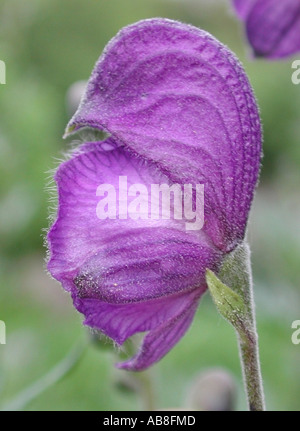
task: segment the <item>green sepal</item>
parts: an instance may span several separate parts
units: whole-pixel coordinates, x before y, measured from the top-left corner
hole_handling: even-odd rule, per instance
[[[229,287],[222,282],[209,268],[206,272],[206,281],[210,292],[214,302],[218,310],[222,316],[234,326],[237,330],[241,330],[244,326],[243,322],[247,319],[246,307],[244,303],[243,299],[239,294],[235,292]]]

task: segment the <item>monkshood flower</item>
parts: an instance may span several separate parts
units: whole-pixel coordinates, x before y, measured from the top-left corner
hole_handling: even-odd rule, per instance
[[[141,348],[134,357],[117,366],[130,370],[143,370],[162,358],[181,338],[191,325],[201,297],[207,288],[205,273],[207,269],[217,272],[226,256],[243,242],[249,212],[259,172],[261,149],[261,130],[259,114],[253,92],[243,69],[233,54],[209,34],[192,26],[164,19],[149,19],[124,28],[108,45],[96,64],[79,107],[66,129],[66,136],[86,126],[106,132],[110,136],[101,142],[86,142],[66,161],[60,165],[55,176],[59,197],[57,218],[48,235],[50,254],[48,270],[72,296],[75,308],[85,316],[85,324],[100,331],[120,345],[134,334],[146,332]],[[149,218],[144,200],[137,217],[137,209],[129,206],[126,218],[123,207],[126,200],[121,189],[126,181],[128,185],[204,185],[204,224],[201,229],[186,229],[187,218]],[[111,191],[118,208],[113,208],[106,218],[99,216],[99,201],[103,184]]]
[[[235,8],[239,16],[245,23],[247,37],[251,45],[255,55],[258,57],[264,57],[272,59],[281,58],[292,55],[300,50],[300,0],[233,0]]]

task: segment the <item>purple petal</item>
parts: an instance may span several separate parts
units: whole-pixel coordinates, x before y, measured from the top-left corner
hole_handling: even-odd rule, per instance
[[[237,10],[240,15],[246,22],[246,26],[247,36],[256,56],[261,56],[269,58],[282,58],[293,54],[300,51],[300,4],[299,0],[286,0],[282,1],[274,0],[256,0],[251,6],[245,14],[241,11],[240,5],[237,5]],[[245,1],[245,3],[250,4],[250,2]]]
[[[184,335],[190,326],[194,317],[198,304],[198,298],[194,296],[194,298],[188,303],[183,311],[179,312],[159,326],[147,334],[137,355],[125,362],[117,364],[118,368],[134,371],[140,371],[145,369],[162,358]]]
[[[75,307],[86,316],[84,324],[101,331],[120,345],[127,339],[135,333],[140,332],[152,331],[177,316],[179,316],[196,303],[203,292],[204,288],[200,289],[194,289],[189,291],[166,296],[148,301],[144,301],[121,304],[108,303],[94,298],[82,298],[78,295],[78,291],[74,288],[72,294]]]
[[[133,359],[120,366],[129,369],[142,370],[163,357],[183,335],[190,324],[200,298],[206,288],[204,273],[207,267],[217,269],[221,259],[221,253],[212,246],[204,233],[200,232],[186,233],[183,220],[119,220],[98,220],[96,213],[97,201],[96,190],[103,181],[113,185],[118,191],[118,182],[120,175],[127,176],[128,184],[137,183],[145,184],[167,182],[168,178],[152,163],[143,160],[117,143],[110,137],[106,142],[86,144],[69,160],[61,165],[56,174],[59,194],[59,207],[58,218],[49,232],[50,256],[48,268],[52,275],[61,282],[65,289],[71,291],[75,308],[85,315],[85,324],[101,331],[119,344],[137,332],[147,332],[141,352]],[[164,344],[156,347],[159,340]],[[151,353],[151,346],[156,350]]]
[[[58,217],[48,235],[50,246],[50,257],[48,268],[52,275],[63,284],[68,291],[75,286],[81,297],[95,298],[112,303],[123,303],[154,298],[202,286],[204,282],[204,274],[207,267],[215,267],[221,259],[221,253],[212,247],[209,240],[202,231],[185,232],[185,220],[153,220],[111,219],[99,220],[96,211],[99,198],[96,194],[98,186],[104,182],[113,185],[118,193],[119,177],[126,176],[129,184],[142,183],[146,185],[170,181],[154,164],[143,160],[122,147],[117,147],[111,138],[105,142],[84,147],[84,151],[62,164],[56,175],[59,194],[59,208]],[[113,149],[106,151],[102,147],[111,145]],[[150,192],[148,197],[150,206]]]
[[[77,309],[86,316],[84,324],[100,330],[119,344],[123,344],[126,339],[138,332],[148,332],[144,339],[143,343],[138,354],[131,359],[117,366],[129,370],[139,371],[148,367],[159,360],[177,343],[187,330],[191,323],[199,302],[199,299],[205,287],[198,289],[148,301],[126,304],[111,304],[100,301],[97,299],[83,299],[77,296],[76,290],[74,290],[73,295],[74,304]]]
[[[154,161],[173,183],[205,184],[205,225],[204,230],[218,248],[223,252],[231,251],[244,237],[248,215],[259,171],[261,147],[261,133],[259,116],[252,90],[244,71],[232,53],[206,32],[184,24],[163,19],[151,19],[123,29],[108,46],[96,65],[79,109],[67,127],[68,132],[86,126],[102,129],[110,133],[126,146],[145,159]]]

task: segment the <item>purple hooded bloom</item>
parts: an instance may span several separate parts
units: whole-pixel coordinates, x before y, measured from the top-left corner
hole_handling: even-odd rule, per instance
[[[57,218],[48,235],[50,254],[48,268],[53,277],[60,281],[65,289],[71,293],[75,308],[85,316],[85,324],[102,332],[120,345],[135,333],[146,332],[141,348],[134,357],[117,366],[130,370],[142,370],[159,360],[179,341],[191,324],[201,296],[207,288],[205,278],[206,268],[217,271],[226,255],[233,250],[243,241],[249,212],[259,172],[261,149],[261,130],[259,114],[253,92],[243,69],[233,54],[209,34],[192,26],[164,19],[150,19],[124,28],[108,45],[95,66],[78,110],[68,125],[66,135],[84,127],[99,129],[109,134],[108,138],[100,142],[89,142],[82,145],[69,160],[61,164],[56,173],[59,197]],[[204,227],[200,230],[186,231],[186,218],[152,219],[148,217],[128,218],[114,216],[100,220],[95,209],[99,203],[98,188],[100,184],[110,184],[120,205],[120,177],[127,178],[128,184],[205,185]]]
[[[256,56],[261,57],[273,58],[273,59],[286,57],[300,51],[300,0],[233,0],[235,8],[239,16],[245,23],[247,36],[250,43]]]

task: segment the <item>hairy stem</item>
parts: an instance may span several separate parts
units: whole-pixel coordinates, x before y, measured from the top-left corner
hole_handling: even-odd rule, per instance
[[[247,281],[243,283],[243,289],[240,291],[245,302],[246,308],[246,326],[242,325],[240,329],[237,329],[238,335],[241,363],[244,379],[245,391],[247,396],[249,411],[265,411],[265,402],[259,355],[258,338],[256,327],[255,307],[254,303],[253,286],[252,273],[250,261],[250,253],[249,248],[244,248],[246,267]]]
[[[257,337],[256,333],[249,333],[239,334],[238,333],[241,362],[244,378],[245,390],[247,395],[249,410],[252,411],[265,411],[265,405],[264,396],[261,373],[259,357]]]
[[[244,378],[245,387],[250,411],[265,411],[265,406],[262,379],[260,366],[258,346],[258,338],[256,328],[255,309],[253,297],[253,286],[250,256],[250,251],[248,246],[245,242],[235,250],[229,257],[223,266],[220,272],[220,279],[234,291],[240,298],[245,307],[236,322],[231,322],[237,331],[239,344],[241,362]]]

